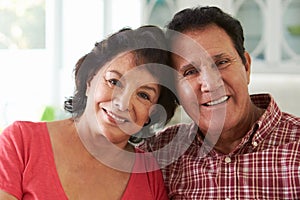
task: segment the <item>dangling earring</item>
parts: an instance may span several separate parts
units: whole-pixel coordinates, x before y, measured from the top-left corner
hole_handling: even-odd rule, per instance
[[[146,135],[147,135],[149,131],[148,129],[150,128],[146,127],[146,126],[150,124],[151,122],[151,118],[149,118],[147,122],[143,125],[143,129],[145,126],[146,128],[133,135],[131,135],[128,142],[133,145],[136,146],[140,145],[143,141]]]
[[[147,119],[149,120],[144,124],[144,127],[150,124],[151,122],[151,118]]]

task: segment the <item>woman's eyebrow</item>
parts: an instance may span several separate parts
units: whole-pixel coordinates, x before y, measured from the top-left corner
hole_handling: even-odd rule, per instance
[[[156,95],[158,93],[157,89],[154,87],[153,87],[146,85],[142,85],[140,88],[147,90],[153,91]],[[115,70],[110,70],[106,72],[110,73],[114,73],[118,75],[119,77],[123,77],[123,73],[122,75],[119,71]]]
[[[153,91],[156,95],[158,92],[155,87],[147,86],[148,85],[144,85],[139,88],[143,89]]]
[[[110,70],[106,72],[110,73],[114,73],[121,77],[123,76],[119,71],[115,70]]]

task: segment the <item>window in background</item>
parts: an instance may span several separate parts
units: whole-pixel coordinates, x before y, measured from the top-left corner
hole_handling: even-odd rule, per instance
[[[144,14],[144,19],[147,23],[157,25],[163,28],[166,24],[166,22],[170,20],[172,17],[172,16],[175,11],[176,7],[175,2],[174,0],[146,0],[144,10],[146,11]]]
[[[299,65],[300,53],[300,1],[298,0],[235,0],[233,5],[234,9],[233,13],[241,22],[244,28],[246,49],[251,53],[252,59],[252,76],[250,84],[250,93],[262,93],[264,92],[271,93],[276,100],[283,111],[289,112],[299,116],[300,114],[300,108],[298,105],[300,98],[300,69]]]
[[[0,3],[0,49],[38,49],[45,48],[45,0],[18,1],[6,0],[1,0]]]
[[[89,52],[97,41],[101,40],[108,34],[112,33],[112,27],[118,27],[118,29],[125,25],[130,25],[129,21],[139,22],[140,16],[135,14],[140,12],[139,4],[130,7],[137,12],[129,12],[125,7],[129,5],[126,1],[120,0],[114,0],[117,4],[109,0],[89,0],[89,2],[61,0],[0,0],[0,131],[7,125],[16,120],[25,120],[38,121],[45,119],[61,118],[67,116],[63,109],[63,102],[65,98],[73,94],[74,85],[73,74],[73,69],[75,64],[80,57]],[[107,9],[106,2],[118,7]],[[104,17],[105,19],[106,26],[104,26]],[[131,0],[137,2],[140,0]]]
[[[44,106],[50,102],[51,94],[51,88],[50,83],[53,74],[50,68],[52,57],[51,44],[48,48],[47,43],[51,36],[51,34],[47,36],[47,31],[51,31],[51,27],[47,18],[52,14],[51,5],[46,5],[46,0],[0,0],[0,129],[15,120],[38,120],[42,114]]]
[[[252,0],[248,0],[246,1],[237,1],[237,2],[235,6],[235,10],[237,11],[235,15],[241,22],[244,29],[245,35],[245,47],[247,51],[251,52],[252,57],[260,60],[265,58],[264,48],[265,46],[265,42],[263,39],[263,29],[265,26],[265,22],[263,14],[264,9],[263,5],[260,0],[258,4],[256,1]],[[247,20],[250,19],[252,20]]]
[[[300,11],[299,13],[300,5],[300,1],[298,0],[289,0],[285,5],[285,9],[283,13],[283,43],[283,47],[284,51],[282,56],[283,56],[284,61],[285,60],[299,56],[298,57],[299,59],[300,55]]]
[[[275,0],[271,1],[261,0],[235,0],[233,4],[233,15],[237,17],[241,22],[244,28],[246,49],[251,53],[253,60],[255,64],[253,70],[254,72],[263,73],[284,73],[289,74],[298,73],[299,75],[300,69],[298,63],[300,56],[300,16],[299,12],[300,8],[300,0]]]
[[[142,11],[141,6],[143,0],[103,0],[104,4],[104,11],[103,9],[104,15],[104,36],[106,36],[112,34],[112,33],[117,31],[124,27],[136,28],[140,26],[141,24],[141,15]]]

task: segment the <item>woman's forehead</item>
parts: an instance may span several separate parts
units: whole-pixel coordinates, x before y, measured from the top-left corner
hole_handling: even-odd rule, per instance
[[[107,63],[97,72],[96,76],[103,76],[111,74],[113,74],[116,76],[125,80],[135,80],[138,82],[151,80],[153,82],[157,82],[157,79],[155,75],[151,72],[148,70],[153,66],[149,66],[149,64],[142,64],[138,65],[135,61],[135,55],[131,53],[128,53],[116,56],[113,60]]]

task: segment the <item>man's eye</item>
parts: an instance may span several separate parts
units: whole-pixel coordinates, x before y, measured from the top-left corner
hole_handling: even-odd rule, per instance
[[[122,87],[122,84],[119,80],[115,79],[111,79],[107,80],[109,84],[113,86]]]
[[[230,64],[230,60],[226,59],[222,60],[215,62],[216,66],[220,69],[222,69],[228,67]]]
[[[193,68],[186,70],[183,75],[184,77],[192,75],[199,73],[199,72],[196,68]]]

